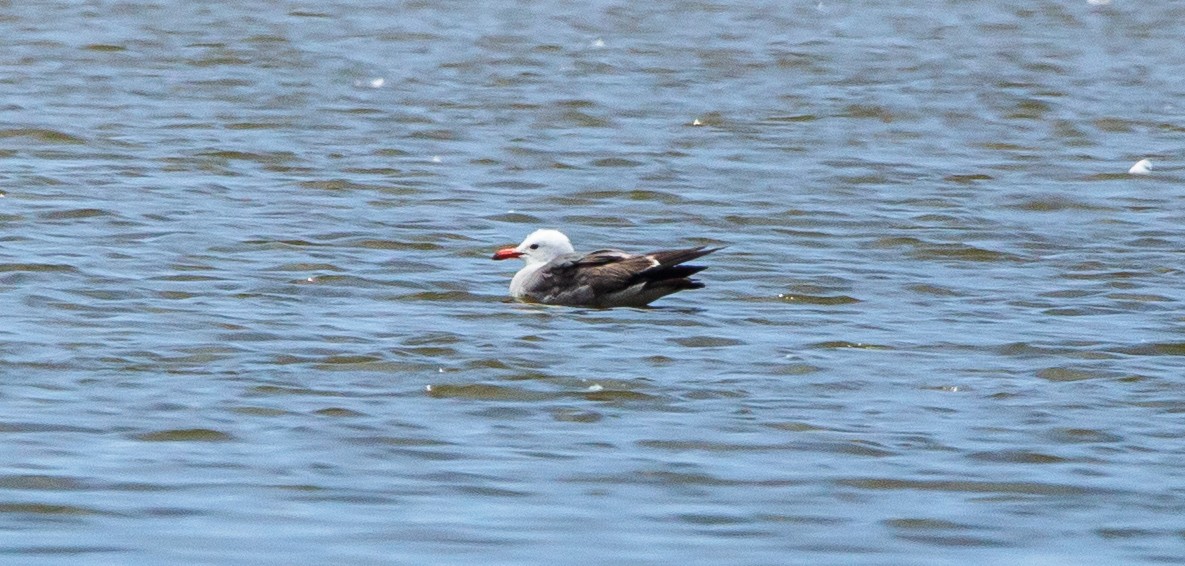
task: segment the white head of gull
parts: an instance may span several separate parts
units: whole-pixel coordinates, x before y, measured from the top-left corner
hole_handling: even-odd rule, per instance
[[[517,247],[500,249],[492,257],[496,260],[521,258],[527,263],[513,278],[510,285],[510,295],[518,300],[548,304],[605,308],[624,306],[642,307],[659,298],[682,290],[703,288],[703,284],[690,277],[707,267],[683,264],[721,249],[700,247],[652,252],[636,256],[619,250],[605,249],[585,254],[576,253],[567,236],[557,230],[541,229],[532,233]]]

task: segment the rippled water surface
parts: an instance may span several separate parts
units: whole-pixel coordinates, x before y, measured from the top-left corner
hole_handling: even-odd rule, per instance
[[[144,2],[0,2],[0,562],[16,564],[556,564],[1116,564],[1185,562],[1185,319],[1185,178],[1179,165],[1185,128],[1185,4],[1135,1],[747,2]],[[708,288],[665,298],[652,309],[591,310],[518,305],[504,299],[515,266],[487,258],[539,226],[564,229],[579,249],[725,245],[701,276]],[[1151,175],[1128,175],[1129,166],[1151,158]]]

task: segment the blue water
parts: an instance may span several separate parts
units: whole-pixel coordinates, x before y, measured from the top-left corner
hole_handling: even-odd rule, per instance
[[[1180,47],[1185,5],[1123,2],[687,3],[180,3],[138,2],[0,4],[0,461],[0,563],[22,564],[528,564],[1135,564],[1185,561],[1185,443],[1180,441],[1184,211],[1180,157],[1185,68]],[[580,250],[722,245],[700,277],[708,287],[662,299],[651,309],[588,310],[515,304],[505,297],[515,266],[488,257],[539,227],[561,228]],[[1152,175],[1128,175],[1130,165],[1148,157]]]

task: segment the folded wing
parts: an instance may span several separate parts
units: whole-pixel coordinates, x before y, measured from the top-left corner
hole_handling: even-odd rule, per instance
[[[527,298],[542,303],[597,307],[643,306],[658,298],[681,290],[702,288],[703,284],[690,277],[707,267],[684,264],[721,249],[702,247],[657,251],[641,255],[633,255],[617,250],[599,250],[584,255],[570,254],[558,257],[541,268],[526,289]]]

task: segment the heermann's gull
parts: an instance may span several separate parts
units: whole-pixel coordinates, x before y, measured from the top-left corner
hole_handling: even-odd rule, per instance
[[[516,299],[547,304],[603,308],[618,307],[642,307],[659,298],[682,290],[703,288],[704,284],[689,278],[707,267],[682,264],[722,249],[701,247],[653,252],[641,255],[633,255],[619,250],[605,249],[585,254],[576,253],[567,237],[559,231],[543,229],[533,232],[517,247],[497,250],[492,259],[499,260],[522,257],[527,264],[512,278],[509,293]]]

